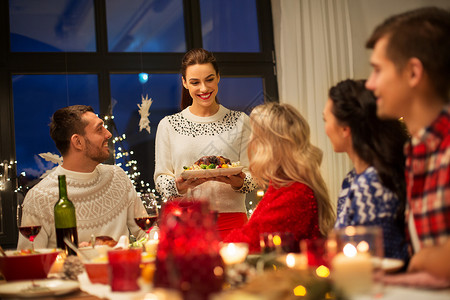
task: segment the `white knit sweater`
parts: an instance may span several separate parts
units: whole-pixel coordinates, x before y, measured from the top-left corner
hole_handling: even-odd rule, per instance
[[[54,206],[59,197],[58,175],[65,174],[66,178],[68,198],[73,202],[76,210],[78,238],[78,243],[90,241],[91,234],[98,236],[109,236],[118,241],[121,235],[128,235],[129,231],[138,238],[142,237],[146,234],[136,224],[134,220],[134,204],[142,205],[130,180],[124,171],[118,166],[99,164],[92,173],[84,173],[69,171],[59,166],[28,192],[24,200],[24,219],[38,219],[43,227],[35,239],[35,248],[56,248],[56,235],[54,221]],[[18,249],[30,248],[30,242],[19,233]]]
[[[229,158],[233,162],[239,161],[244,167],[243,171],[246,175],[243,187],[238,191],[233,190],[231,186],[220,182],[210,181],[196,187],[193,192],[209,198],[212,209],[221,213],[226,212],[246,212],[245,201],[245,194],[251,191],[256,187],[248,170],[248,164],[247,147],[251,132],[249,116],[242,112],[230,110],[220,105],[219,111],[212,116],[200,117],[191,113],[188,107],[179,113],[165,117],[160,122],[157,130],[155,152],[156,162],[154,178],[157,190],[164,197],[179,196],[175,183],[175,177],[180,175],[183,170],[183,166],[190,166],[202,156],[219,155]]]

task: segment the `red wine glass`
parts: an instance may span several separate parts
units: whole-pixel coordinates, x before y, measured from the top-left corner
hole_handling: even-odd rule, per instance
[[[33,252],[34,250],[34,241],[41,229],[41,225],[39,220],[31,215],[24,212],[23,204],[18,204],[17,209],[17,225],[20,233],[31,242],[31,248]]]
[[[135,205],[135,222],[141,229],[145,231],[147,235],[147,240],[148,238],[149,230],[156,224],[159,213],[156,199],[150,194],[143,194],[139,197],[141,201],[137,201]]]

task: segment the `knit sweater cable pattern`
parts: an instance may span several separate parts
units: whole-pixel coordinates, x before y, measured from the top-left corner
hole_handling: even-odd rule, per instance
[[[59,197],[58,175],[66,174],[68,197],[74,204],[76,211],[78,238],[79,242],[90,240],[91,234],[98,236],[103,235],[110,236],[117,241],[121,235],[128,235],[130,230],[136,237],[141,237],[145,234],[134,222],[134,205],[140,201],[130,180],[124,171],[119,166],[100,165],[91,173],[82,173],[69,171],[59,166],[27,193],[24,202],[23,219],[37,220],[42,226],[41,232],[37,236],[35,240],[35,247],[51,248],[56,247],[56,235],[54,225],[54,206]],[[20,235],[18,248],[25,248],[29,246],[28,241]]]

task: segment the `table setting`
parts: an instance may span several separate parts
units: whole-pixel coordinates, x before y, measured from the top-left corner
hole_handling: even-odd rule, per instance
[[[34,249],[29,253],[11,250],[4,251],[0,256],[0,271],[5,279],[0,284],[0,297],[16,299],[28,298],[47,299],[207,299],[215,300],[260,299],[264,300],[281,299],[402,299],[450,299],[450,286],[446,280],[439,281],[427,274],[405,273],[403,261],[384,257],[381,228],[356,226],[333,231],[327,239],[303,240],[296,244],[289,232],[263,232],[260,237],[261,253],[250,253],[247,243],[222,243],[215,228],[215,215],[209,211],[208,202],[179,199],[166,204],[161,213],[153,212],[157,219],[151,221],[153,226],[144,225],[147,233],[143,239],[130,241],[128,236],[122,236],[116,244],[97,244],[94,236],[92,245],[75,249],[77,255],[66,256],[60,249]],[[105,237],[97,238],[104,241]]]

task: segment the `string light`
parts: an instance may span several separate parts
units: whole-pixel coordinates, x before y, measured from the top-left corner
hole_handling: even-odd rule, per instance
[[[155,194],[156,198],[160,198],[156,194],[155,190],[150,188],[150,184],[145,182],[143,179],[139,180],[140,174],[139,168],[137,160],[133,159],[134,151],[127,151],[125,144],[127,138],[126,134],[119,134],[115,125],[114,121],[114,116],[113,115],[109,116],[104,116],[103,119],[106,124],[107,120],[112,130],[110,130],[113,134],[112,142],[115,150],[114,153],[115,164],[123,169],[135,187],[138,192],[143,193],[151,193]]]
[[[6,190],[9,181],[10,182],[15,178],[11,178],[11,172],[13,168],[17,163],[17,161],[10,161],[4,160],[4,161],[0,163],[0,190]],[[14,190],[17,191],[17,188]]]

